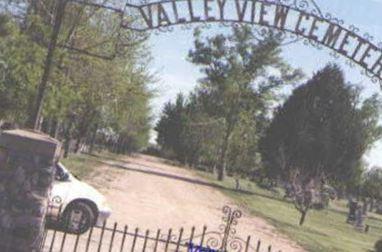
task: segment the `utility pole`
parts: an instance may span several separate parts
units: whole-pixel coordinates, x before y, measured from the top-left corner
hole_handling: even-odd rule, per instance
[[[45,95],[53,63],[53,58],[54,54],[57,44],[57,42],[61,27],[65,12],[65,8],[68,0],[56,0],[58,1],[55,12],[55,16],[54,25],[50,40],[48,47],[47,55],[45,60],[43,73],[38,89],[35,102],[32,109],[32,112],[29,117],[27,125],[30,128],[34,129],[38,129],[44,102]]]

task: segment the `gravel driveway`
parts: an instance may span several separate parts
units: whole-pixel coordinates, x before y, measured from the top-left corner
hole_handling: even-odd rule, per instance
[[[201,233],[204,224],[212,231],[218,231],[222,221],[222,209],[224,205],[229,205],[233,208],[237,208],[233,202],[215,188],[208,185],[208,183],[197,177],[187,170],[164,163],[161,159],[143,155],[132,157],[127,157],[123,160],[109,160],[98,174],[93,177],[89,183],[99,188],[106,196],[113,211],[110,221],[126,224],[131,228],[139,227],[141,231],[150,230],[155,233],[159,229],[167,231],[171,227],[175,232],[183,227],[186,232],[194,226],[196,227],[196,233]],[[274,252],[281,250],[286,252],[305,251],[294,242],[277,232],[274,227],[261,218],[251,217],[244,211],[237,227],[236,234],[244,239],[250,234],[256,242],[259,238],[264,248],[271,244]]]

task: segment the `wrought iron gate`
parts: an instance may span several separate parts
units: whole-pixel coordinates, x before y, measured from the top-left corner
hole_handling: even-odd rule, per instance
[[[188,231],[182,228],[178,231],[170,229],[166,232],[159,230],[152,234],[149,230],[142,232],[139,228],[131,229],[127,226],[119,227],[116,222],[110,227],[106,222],[101,226],[96,226],[92,228],[85,234],[71,234],[56,227],[55,229],[46,229],[42,245],[42,251],[47,252],[81,251],[88,252],[102,252],[107,251],[111,252],[136,251],[158,251],[195,252],[199,251],[222,252],[229,252],[233,251],[242,252],[281,252],[281,250],[277,250],[270,245],[264,244],[259,240],[255,240],[253,236],[247,236],[245,240],[237,235],[236,227],[242,215],[241,210],[234,210],[228,206],[224,206],[222,210],[223,214],[222,223],[216,231],[209,231],[206,225],[199,230],[193,227]]]

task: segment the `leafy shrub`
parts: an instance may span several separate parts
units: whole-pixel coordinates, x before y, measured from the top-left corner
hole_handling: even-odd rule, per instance
[[[150,155],[158,157],[161,157],[161,151],[158,147],[154,146],[148,146],[150,147],[146,147],[148,148],[142,152],[145,154]]]

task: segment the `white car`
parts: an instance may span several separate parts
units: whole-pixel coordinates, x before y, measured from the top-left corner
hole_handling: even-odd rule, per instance
[[[59,162],[56,166],[56,173],[50,197],[50,211],[48,211],[48,220],[52,220],[67,232],[83,234],[92,227],[96,225],[99,226],[103,224],[111,214],[111,210],[108,206],[104,196],[94,188],[87,184],[78,180]]]

